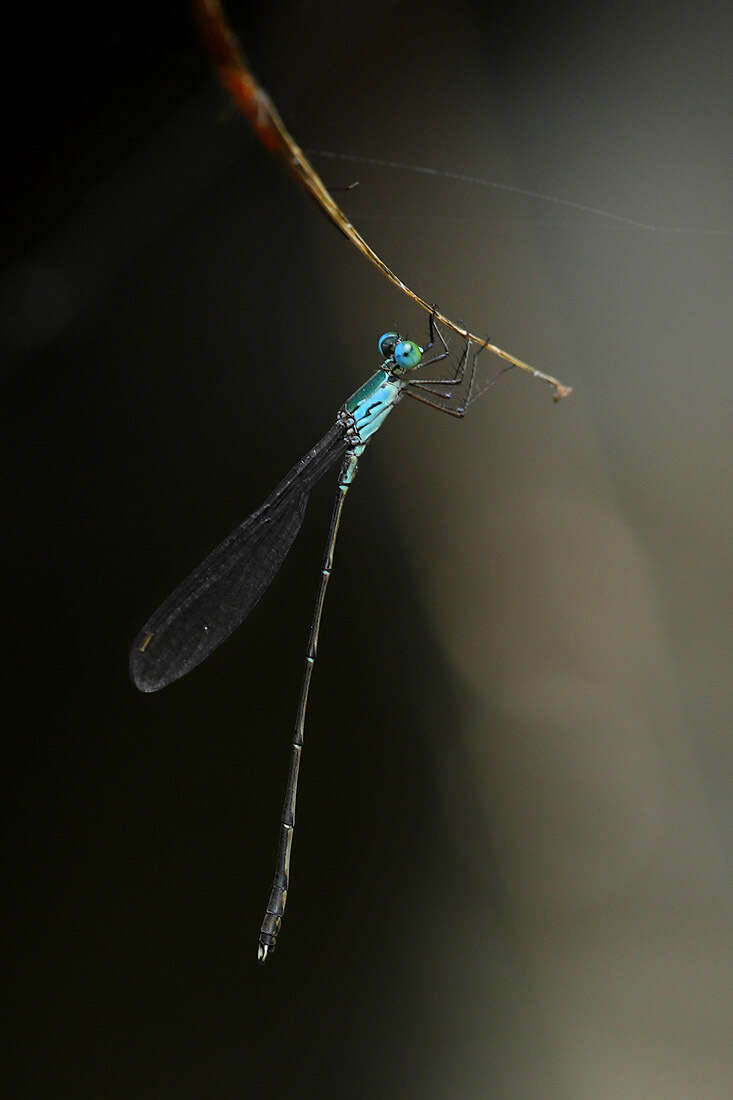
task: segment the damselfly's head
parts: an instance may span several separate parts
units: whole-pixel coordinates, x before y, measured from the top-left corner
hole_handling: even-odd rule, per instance
[[[386,332],[379,338],[378,345],[380,353],[387,362],[387,366],[397,374],[401,374],[418,366],[422,358],[423,350],[419,345],[412,341],[405,339],[395,332]]]

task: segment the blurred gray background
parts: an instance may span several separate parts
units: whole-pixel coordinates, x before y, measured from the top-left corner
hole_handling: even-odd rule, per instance
[[[469,176],[566,200],[565,204],[410,170],[314,157],[329,185],[361,184],[342,199],[349,216],[401,277],[445,312],[576,388],[555,408],[547,389],[514,371],[458,422],[406,401],[368,451],[346,508],[311,697],[290,897],[280,948],[264,970],[255,965],[257,932],[270,883],[290,735],[334,479],[315,491],[302,534],[273,587],[242,630],[198,671],[158,696],[139,697],[127,680],[127,645],[158,602],[328,428],[340,404],[377,365],[376,337],[393,325],[421,339],[426,318],[368,267],[261,148],[218,88],[185,9],[58,12],[36,35],[25,79],[15,86],[0,319],[4,363],[6,568],[7,866],[12,1068],[22,1097],[361,1097],[723,1100],[731,1095],[733,761],[730,668],[731,276],[731,9],[726,3],[525,8],[457,2],[444,7],[378,2],[356,8],[330,3],[230,6],[250,59],[301,146]]]

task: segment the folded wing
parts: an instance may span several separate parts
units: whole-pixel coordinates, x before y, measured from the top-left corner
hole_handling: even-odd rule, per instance
[[[240,625],[262,596],[282,564],[302,524],[310,491],[316,483],[342,456],[347,448],[343,427],[338,421],[325,437],[300,460],[261,506],[230,533],[163,603],[145,624],[133,643],[130,655],[130,672],[134,683],[143,692],[153,692],[182,677],[198,665]]]

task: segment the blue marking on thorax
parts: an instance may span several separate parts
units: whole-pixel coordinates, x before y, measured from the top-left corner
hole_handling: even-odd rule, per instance
[[[379,370],[358,389],[346,402],[344,407],[354,417],[354,425],[362,444],[379,429],[400,398],[403,384],[384,370]]]

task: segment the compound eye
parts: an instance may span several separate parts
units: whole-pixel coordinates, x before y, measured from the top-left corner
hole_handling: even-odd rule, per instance
[[[396,347],[399,342],[399,335],[394,332],[386,332],[379,338],[378,345],[379,351],[383,358],[387,359],[392,357]]]
[[[398,342],[394,350],[394,358],[396,363],[401,367],[405,369],[410,369],[414,367],[419,363],[422,356],[422,349],[414,342],[407,340],[403,340]]]

